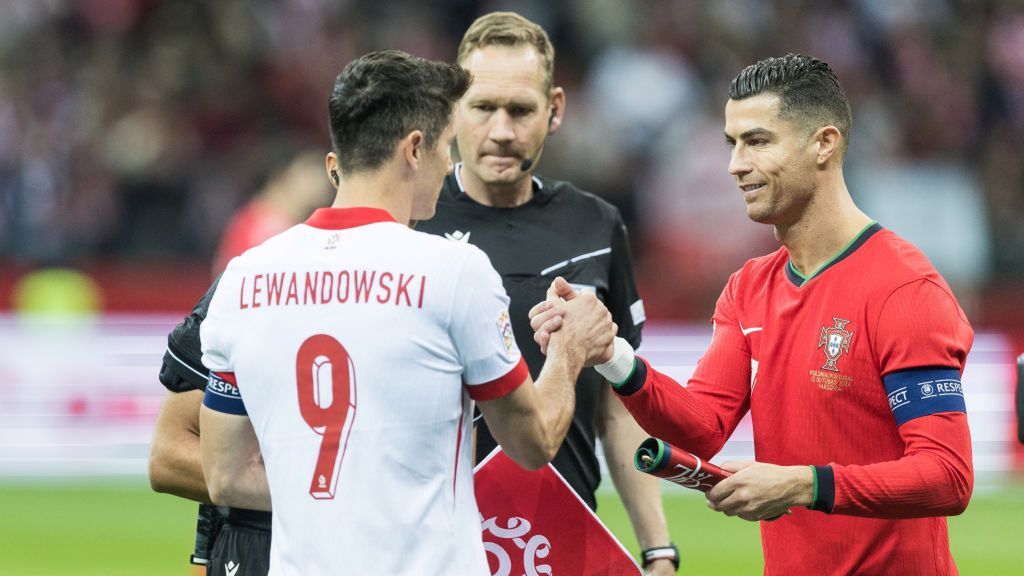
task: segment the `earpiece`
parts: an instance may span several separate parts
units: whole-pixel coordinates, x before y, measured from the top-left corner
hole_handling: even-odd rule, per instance
[[[527,172],[533,165],[535,161],[535,158],[525,158],[521,163],[520,168],[521,172]],[[556,110],[553,106],[550,111],[548,123],[548,131],[552,128],[554,117]],[[537,152],[536,156],[539,156],[544,144],[543,140],[540,147],[540,148]]]
[[[334,182],[336,186],[340,185],[340,178],[336,169],[332,169],[330,172],[332,179]]]

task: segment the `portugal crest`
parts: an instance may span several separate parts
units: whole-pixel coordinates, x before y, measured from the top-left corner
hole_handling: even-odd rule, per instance
[[[834,327],[823,326],[821,332],[818,344],[818,348],[824,348],[826,363],[820,368],[838,373],[837,362],[842,355],[849,352],[853,334],[853,332],[845,329],[845,326],[851,321],[833,317]]]

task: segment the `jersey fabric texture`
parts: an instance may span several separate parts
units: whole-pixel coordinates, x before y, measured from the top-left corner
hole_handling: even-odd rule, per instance
[[[490,400],[509,394],[529,376],[508,326],[508,297],[483,251],[411,230],[380,209],[319,209],[306,221],[232,260],[221,279],[201,328],[203,362],[212,373],[203,404],[226,413],[247,412],[260,443],[274,508],[270,574],[487,574],[487,569],[473,489],[470,438],[472,400]]]
[[[532,375],[536,380],[544,363],[544,356],[533,339],[528,314],[531,307],[545,299],[547,290],[554,278],[561,275],[578,289],[593,291],[607,306],[619,328],[619,334],[635,347],[639,346],[644,319],[643,306],[635,286],[632,261],[625,227],[617,209],[607,202],[568,183],[533,177],[533,197],[525,204],[512,208],[498,208],[482,205],[465,194],[459,180],[461,165],[457,165],[453,174],[447,177],[440,194],[434,218],[416,224],[419,230],[477,246],[489,256],[510,298],[510,312],[513,332]],[[603,379],[592,368],[582,370],[577,383],[575,412],[565,440],[552,463],[592,510],[596,508],[595,491],[600,482],[600,468],[595,453],[595,422]],[[481,461],[498,445],[481,418],[478,422],[476,461]]]
[[[761,525],[766,574],[957,574],[950,551],[945,516],[962,512],[973,487],[970,437],[960,379],[974,334],[950,289],[918,249],[876,223],[863,231],[841,254],[814,275],[804,279],[793,269],[786,249],[752,260],[732,275],[717,304],[713,319],[714,337],[686,388],[658,373],[641,359],[633,376],[617,388],[630,412],[654,435],[707,459],[716,454],[748,409],[752,417],[757,461],[785,465],[814,465],[816,492],[812,509],[794,509],[792,515]]]

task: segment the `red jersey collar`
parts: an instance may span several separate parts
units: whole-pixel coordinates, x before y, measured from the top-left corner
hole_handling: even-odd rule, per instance
[[[390,213],[382,209],[366,207],[356,207],[352,208],[319,208],[304,222],[309,226],[322,229],[336,230],[352,228],[364,225],[381,222],[397,222]]]

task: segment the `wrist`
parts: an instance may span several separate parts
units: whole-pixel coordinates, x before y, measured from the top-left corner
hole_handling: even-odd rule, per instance
[[[661,560],[666,560],[672,563],[675,569],[678,570],[680,563],[680,558],[678,549],[675,543],[669,543],[668,545],[642,549],[641,553],[642,567],[646,569],[652,564]]]
[[[817,491],[817,480],[814,467],[810,466],[791,466],[794,477],[794,500],[791,505],[794,506],[811,507],[816,497]]]
[[[620,337],[616,337],[613,346],[613,351],[611,359],[603,364],[599,364],[594,367],[597,372],[616,387],[620,386],[629,379],[633,372],[635,365],[635,353],[631,345],[624,339]]]

